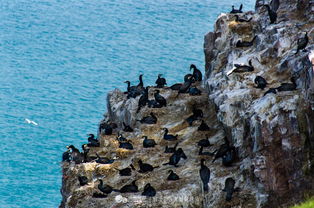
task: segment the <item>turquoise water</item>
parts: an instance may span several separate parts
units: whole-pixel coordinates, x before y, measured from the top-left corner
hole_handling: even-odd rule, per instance
[[[58,207],[60,200],[61,175],[60,162],[62,152],[66,150],[65,146],[71,144],[78,146],[86,142],[86,133],[96,133],[97,125],[106,109],[106,93],[116,87],[124,90],[126,86],[123,82],[129,80],[136,84],[139,73],[144,73],[144,84],[153,84],[158,73],[162,72],[170,84],[181,81],[184,74],[188,72],[189,66],[192,62],[202,69],[204,68],[203,37],[210,29],[219,13],[229,11],[233,2],[226,0],[216,1],[208,0],[76,0],[0,0],[0,132],[2,143],[0,154],[0,207],[46,208]],[[244,10],[253,9],[253,0],[236,2],[237,6],[245,1]],[[28,124],[25,119],[34,120],[38,125]]]

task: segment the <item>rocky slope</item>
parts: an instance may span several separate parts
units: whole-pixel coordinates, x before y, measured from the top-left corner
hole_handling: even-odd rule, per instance
[[[313,71],[308,57],[310,49],[314,49],[313,40],[313,18],[312,2],[308,1],[287,0],[279,5],[277,24],[270,24],[265,8],[260,6],[262,1],[256,1],[256,13],[250,12],[244,13],[239,16],[252,20],[247,23],[235,23],[233,14],[222,14],[217,20],[214,31],[206,34],[204,45],[206,72],[205,88],[201,96],[191,96],[185,93],[177,96],[177,92],[163,88],[160,93],[167,99],[168,106],[155,109],[144,107],[137,114],[138,98],[127,99],[124,93],[116,89],[108,95],[106,121],[116,122],[118,126],[113,135],[99,135],[100,147],[91,148],[88,155],[93,157],[97,153],[104,157],[116,158],[113,164],[101,164],[94,162],[75,164],[71,162],[64,162],[62,166],[63,176],[61,193],[63,197],[60,207],[221,207],[239,208],[270,207],[285,207],[313,194],[314,118],[313,107],[314,100]],[[223,144],[225,135],[236,148],[239,159],[230,167],[223,167],[220,159],[212,163],[213,156],[199,156],[197,142],[204,137],[208,136],[212,146],[204,150],[211,153]],[[166,145],[173,146],[177,142],[170,142],[162,139],[164,127],[168,128],[171,134],[178,134],[178,147],[183,149],[187,157],[179,162],[179,167],[165,165],[171,154],[163,153]],[[140,193],[123,193],[113,192],[105,198],[94,198],[93,193],[102,193],[97,189],[100,179],[117,189],[136,180]],[[118,170],[128,167],[131,163],[138,169],[138,159],[158,167],[149,173],[140,173],[132,170],[132,176],[118,176]],[[201,157],[206,159],[206,165],[211,169],[211,178],[209,184],[209,193],[203,194],[199,174]],[[185,119],[192,114],[193,107],[204,111],[204,120],[210,127],[209,131],[198,131],[199,120],[189,126]],[[278,87],[282,82],[289,82],[291,76],[296,77],[297,90],[264,95],[268,89]],[[235,192],[231,201],[225,201],[224,183],[227,177],[233,177],[241,191]],[[306,52],[301,51],[295,56],[297,38],[303,36],[303,31],[308,31],[310,41]],[[116,138],[118,131],[133,142],[134,150],[125,150],[120,148]],[[229,74],[235,64],[246,64],[252,59],[253,72]],[[157,191],[157,195],[151,199],[140,195],[144,187],[149,182]],[[157,124],[149,125],[135,121],[154,112],[158,118]],[[269,82],[265,90],[255,88],[254,80],[257,75],[264,77]],[[153,148],[142,148],[143,135],[156,140],[158,145]],[[252,47],[238,48],[234,46],[238,40],[252,40],[257,35]],[[173,170],[181,177],[180,181],[166,181],[169,170]],[[134,132],[127,133],[122,131],[122,121],[134,128]],[[88,178],[88,185],[80,186],[77,177],[83,175]],[[149,98],[153,98],[154,88],[149,88]]]

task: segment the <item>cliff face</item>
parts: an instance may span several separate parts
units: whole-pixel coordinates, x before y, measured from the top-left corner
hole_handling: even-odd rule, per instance
[[[270,24],[266,9],[260,6],[262,1],[257,1],[255,13],[251,12],[240,14],[240,17],[248,19],[252,17],[251,22],[235,23],[233,14],[222,14],[217,20],[214,31],[206,34],[204,45],[206,72],[205,88],[202,95],[196,96],[185,94],[177,96],[177,92],[165,88],[160,91],[167,100],[167,107],[153,109],[146,106],[137,112],[139,98],[128,100],[123,92],[116,90],[108,94],[107,105],[108,112],[104,120],[119,124],[112,135],[99,135],[100,147],[91,147],[87,157],[93,157],[97,153],[102,157],[115,158],[113,164],[99,164],[94,161],[78,164],[65,161],[62,165],[63,176],[61,193],[63,197],[60,207],[219,207],[227,208],[285,207],[313,194],[314,136],[314,97],[313,70],[308,57],[309,51],[314,48],[313,11],[313,3],[309,1],[289,1],[281,2],[278,12],[277,24]],[[196,143],[207,136],[212,146],[204,149],[205,152],[214,152],[224,141],[225,136],[236,148],[238,159],[229,167],[224,167],[219,159],[212,164],[213,156],[199,155],[199,148]],[[117,189],[135,180],[139,189],[139,193],[126,193],[112,192],[105,198],[92,197],[96,193],[102,193],[98,188],[99,180]],[[187,160],[181,159],[177,167],[166,165],[171,155],[164,152],[166,146],[174,147],[176,141],[186,154]],[[131,176],[119,176],[118,171],[133,164],[138,171],[138,159],[157,167],[150,173],[142,173],[133,170]],[[208,194],[203,193],[199,175],[200,161],[203,157],[211,172]],[[185,119],[191,115],[193,108],[201,109],[204,113],[204,121],[210,126],[210,131],[198,131],[201,121],[196,121],[190,127]],[[231,201],[225,201],[226,195],[222,190],[227,177],[235,178],[235,184],[240,190],[234,193]],[[296,78],[297,90],[291,91],[263,94],[270,88],[275,88],[286,82],[290,83],[291,76]],[[305,52],[301,51],[295,56],[296,42],[299,37],[303,37],[306,30],[310,40]],[[134,150],[121,149],[116,139],[118,131],[133,143]],[[254,72],[230,73],[235,64],[248,64],[250,59],[254,68]],[[137,121],[151,112],[157,116],[158,122],[152,125],[142,124]],[[148,182],[158,191],[155,197],[150,198],[140,195]],[[255,88],[254,80],[256,76],[263,76],[269,85],[263,90]],[[170,142],[163,139],[163,130],[166,126],[173,135],[178,134],[178,140]],[[257,35],[252,47],[238,48],[234,46],[239,39],[248,41],[252,40]],[[153,148],[143,148],[142,144],[144,135],[156,141],[157,145]],[[177,181],[167,181],[168,170],[174,170],[181,179]],[[135,132],[122,132],[122,121],[131,126]],[[86,176],[88,180],[86,185],[80,186],[77,176]],[[149,90],[149,99],[153,99],[154,88],[152,86]],[[202,88],[198,82],[197,87]]]
[[[246,172],[256,187],[257,193],[257,199],[265,207],[276,207],[300,200],[305,196],[313,194],[313,166],[314,134],[313,93],[313,70],[308,57],[310,50],[314,49],[313,40],[314,35],[313,24],[314,15],[313,1],[305,1],[290,0],[282,1],[277,12],[277,24],[270,24],[267,11],[262,5],[263,1],[256,1],[256,13],[247,13],[240,16],[247,19],[252,17],[251,22],[235,22],[233,15],[221,15],[216,23],[214,32],[209,32],[205,37],[204,49],[206,58],[206,72],[207,76],[206,87],[209,93],[209,97],[215,104],[217,108],[217,117],[232,139],[233,144],[238,147],[240,157],[242,161],[240,167],[242,172]],[[290,77],[296,77],[297,90],[293,91],[278,92],[263,95],[268,89],[279,87],[281,83],[291,83]],[[254,72],[236,73],[229,74],[235,64],[243,64],[248,65],[248,60],[252,60]],[[301,51],[296,54],[297,44],[297,39],[304,36],[305,31],[308,31],[309,41],[306,52]],[[254,81],[257,75],[266,79],[268,85],[264,90],[255,88]],[[235,46],[238,40],[251,41],[256,36],[253,46],[241,48]]]

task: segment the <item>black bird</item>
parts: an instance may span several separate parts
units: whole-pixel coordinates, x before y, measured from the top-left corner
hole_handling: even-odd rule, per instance
[[[62,156],[62,162],[70,162],[70,160],[71,154],[69,149],[63,153]]]
[[[226,137],[224,138],[225,142],[224,144],[220,145],[219,149],[217,150],[214,158],[212,162],[213,162],[217,159],[224,156],[228,151],[230,149],[230,145],[228,140]]]
[[[118,135],[116,138],[116,140],[120,142],[124,142],[128,140],[121,134],[119,132]]]
[[[251,72],[254,71],[254,67],[252,66],[252,62],[253,61],[249,60],[249,65],[246,65],[234,64],[235,68],[236,67],[233,71],[228,74],[229,75],[234,72],[241,73],[247,72]]]
[[[270,5],[271,9],[276,12],[278,9],[280,5],[280,4],[279,0],[271,0]]]
[[[228,151],[222,156],[222,164],[227,167],[231,166],[234,161],[235,161],[236,157],[236,151],[235,147],[230,147]]]
[[[135,170],[134,166],[131,164],[130,165],[131,168],[128,167],[120,170],[116,169],[119,171],[119,175],[122,176],[131,176],[132,172],[132,170]]]
[[[232,14],[237,13],[242,13],[242,11],[243,5],[241,4],[238,10],[236,9],[234,9],[234,5],[232,5],[232,11],[231,9],[230,13],[234,13]]]
[[[304,37],[303,38],[299,38],[297,41],[297,50],[295,54],[297,54],[300,50],[304,50],[305,49],[307,45],[309,40],[307,34],[307,32],[306,32]]]
[[[276,88],[270,88],[269,90],[264,93],[264,96],[270,93],[278,94],[277,93]]]
[[[130,126],[125,124],[125,122],[123,122],[123,131],[126,132],[133,132],[134,131]]]
[[[175,173],[173,173],[175,172],[171,170],[167,171],[170,173],[168,177],[167,176],[167,180],[176,181],[174,180],[179,180],[180,179],[178,175]]]
[[[95,198],[105,198],[108,196],[105,194],[97,193],[93,193],[92,197]]]
[[[136,91],[137,87],[138,86],[132,86],[130,85],[130,81],[126,81],[123,83],[127,83],[128,87],[127,85],[127,93],[128,93],[132,91]]]
[[[87,144],[83,144],[82,147],[83,152],[80,154],[83,155],[83,162],[90,162],[96,160],[94,159],[98,159],[96,158],[98,157],[88,156],[88,154],[90,150],[90,149]]]
[[[254,81],[257,86],[255,87],[258,88],[259,88],[263,90],[266,86],[267,85],[267,81],[262,77],[261,76],[257,76]]]
[[[181,83],[177,83],[173,85],[170,87],[170,89],[175,90],[179,91],[178,90],[180,89],[183,84]]]
[[[147,86],[144,91],[142,95],[139,100],[138,105],[137,113],[138,112],[139,112],[141,108],[147,105],[148,101],[148,91],[149,87]]]
[[[193,74],[186,74],[184,77],[184,82],[188,82],[186,81],[191,80],[193,84],[195,82],[195,78],[194,78]],[[193,78],[193,79],[192,80],[192,78]],[[181,83],[181,85],[182,85],[182,84]]]
[[[84,158],[83,157],[83,156],[78,149],[73,146],[75,145],[69,145],[71,146],[67,146],[67,149],[71,150],[71,160],[75,162],[77,164],[82,163]]]
[[[238,22],[250,22],[252,19],[252,17],[249,19],[248,20],[240,18],[238,15],[234,15],[235,17],[235,21]]]
[[[209,131],[210,129],[208,125],[202,120],[202,121],[199,127],[198,126],[198,131]]]
[[[193,115],[189,116],[186,120],[189,124],[189,126],[192,126],[193,122],[196,120],[203,118],[203,113],[201,109],[196,109],[198,108],[193,107]]]
[[[169,162],[162,165],[175,165],[173,166],[178,167],[177,165],[179,162],[181,158],[186,159],[187,159],[186,155],[185,154],[182,149],[183,148],[180,148],[174,152],[169,159]]]
[[[154,96],[156,101],[162,105],[160,106],[165,106],[166,108],[167,103],[165,98],[159,94],[161,92],[159,90],[155,90]]]
[[[225,189],[224,187],[223,191],[226,192],[226,201],[231,201],[233,193],[235,190],[234,188],[235,184],[235,180],[230,177],[228,177],[225,181]]]
[[[132,141],[128,140],[125,142],[119,142],[120,144],[119,143],[119,148],[125,148],[123,149],[133,150],[133,146],[130,142]]]
[[[202,75],[201,71],[197,69],[197,67],[193,64],[190,65],[190,70],[193,69],[193,76],[195,79],[195,81],[202,81]],[[187,79],[190,80],[192,79]]]
[[[282,91],[291,91],[296,90],[297,85],[296,84],[296,79],[295,77],[291,77],[290,81],[293,83],[281,83],[281,86],[280,86],[276,88],[279,92]]]
[[[80,186],[83,186],[88,184],[88,178],[85,176],[78,176],[78,181],[79,179]]]
[[[142,78],[144,76],[142,75],[143,74],[139,75],[139,84],[137,86],[137,90],[139,88],[143,88],[144,86]]]
[[[140,91],[139,91],[137,86],[130,86],[130,82],[128,81],[126,81],[124,82],[128,84],[127,91],[126,93],[128,94],[127,96],[128,100],[130,98],[135,98],[141,94]]]
[[[119,190],[114,189],[110,186],[106,184],[105,185],[101,179],[99,179],[98,189],[105,194],[110,194],[112,191],[119,192]]]
[[[146,148],[151,148],[155,146],[156,145],[157,145],[154,139],[147,139],[147,136],[143,136],[142,138],[144,138],[143,143],[143,147]]]
[[[203,188],[204,192],[208,192],[208,184],[210,177],[210,171],[208,167],[204,164],[205,160],[206,159],[201,159],[201,169],[199,170],[200,176],[201,179],[203,184]]]
[[[99,147],[100,145],[99,141],[96,139],[95,138],[94,134],[88,134],[89,138],[88,136],[88,142],[87,146],[92,147]]]
[[[155,100],[154,99],[152,100],[148,100],[148,107],[151,108],[162,108],[163,106]]]
[[[168,129],[167,128],[163,128],[164,132],[163,140],[164,139],[170,141],[178,140],[177,139],[178,135],[175,135],[175,136],[171,134],[168,134]]]
[[[196,87],[191,87],[189,90],[189,95],[196,96],[197,95],[201,95],[202,91],[200,90]]]
[[[143,163],[142,160],[139,160],[138,163],[140,168],[139,172],[142,173],[150,172],[154,170],[154,169],[159,167],[160,166],[154,167],[151,165],[147,163]]]
[[[136,180],[135,179],[132,183],[124,186],[120,189],[120,193],[133,193],[138,192],[138,188],[136,184],[135,185]]]
[[[206,136],[206,139],[201,139],[200,142],[199,140],[197,144],[199,145],[197,146],[206,147],[210,147],[211,145],[208,139],[208,136]]]
[[[105,157],[103,158],[102,158],[97,154],[99,153],[96,153],[97,159],[95,161],[96,163],[105,164],[112,164],[114,161],[114,159],[110,159]]]
[[[143,117],[141,120],[136,120],[143,124],[156,124],[157,122],[157,118],[152,111],[150,114],[150,116]]]
[[[155,188],[152,187],[150,183],[149,183],[145,185],[144,190],[142,194],[144,196],[150,197],[154,197],[156,195],[156,191]]]
[[[248,47],[253,46],[254,42],[257,37],[256,34],[253,39],[250,41],[246,41],[238,40],[236,44],[236,47]]]
[[[201,146],[199,151],[199,155],[203,155],[210,156],[216,155],[213,153],[207,152],[203,152],[203,148],[205,147]]]
[[[164,153],[174,153],[176,150],[178,143],[179,142],[177,142],[174,147],[170,147],[166,146],[165,149]]]
[[[178,91],[178,92],[177,96],[182,93],[188,93],[189,91],[189,89],[192,83],[191,79],[187,80],[189,81],[183,83]]]
[[[111,135],[113,131],[113,129],[111,125],[106,122],[102,122],[101,124],[100,122],[99,129],[99,134]]]
[[[270,24],[272,24],[276,22],[277,18],[277,13],[271,9],[269,5],[263,5],[267,8],[270,21]]]
[[[159,88],[163,88],[166,84],[167,86],[166,79],[161,77],[162,75],[163,74],[159,74],[157,79],[155,83],[158,85],[155,87]]]

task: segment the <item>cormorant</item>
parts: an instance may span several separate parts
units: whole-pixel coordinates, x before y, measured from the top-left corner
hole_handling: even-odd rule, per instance
[[[83,186],[88,184],[88,178],[85,176],[78,176],[78,181],[79,179],[80,186]]]
[[[170,87],[170,89],[175,90],[179,91],[178,90],[180,89],[183,84],[181,83],[177,83],[173,85]]]
[[[234,5],[232,5],[232,10],[229,12],[233,14],[236,13],[242,13],[242,11],[243,5],[241,4],[238,10],[236,9],[234,9]]]
[[[133,146],[130,142],[132,141],[128,140],[125,142],[119,142],[120,144],[119,143],[119,148],[125,148],[123,149],[133,150]]]
[[[234,188],[235,184],[235,180],[230,177],[228,177],[225,181],[225,189],[224,187],[223,191],[226,192],[226,201],[231,201],[233,193],[235,190]]]
[[[130,82],[128,81],[126,81],[124,82],[128,84],[127,90],[127,94],[128,94],[127,96],[128,100],[130,98],[135,98],[141,94],[139,91],[137,86],[130,86]]]
[[[186,81],[191,80],[193,84],[195,81],[195,77],[194,79],[193,74],[186,74],[184,77],[184,82],[188,82]],[[181,85],[183,84],[178,84]],[[192,78],[193,78],[193,79],[192,80]]]
[[[186,159],[187,159],[186,155],[185,154],[182,149],[183,148],[180,148],[174,152],[169,159],[169,162],[162,165],[175,165],[173,166],[178,167],[177,165],[179,162],[181,158]]]
[[[189,95],[196,96],[197,95],[201,95],[202,91],[200,90],[196,87],[191,87],[189,90]]]
[[[203,188],[204,192],[208,192],[208,184],[210,177],[210,171],[208,167],[204,164],[205,160],[206,159],[201,159],[201,169],[199,170],[200,176],[201,179],[203,184]]]
[[[144,76],[142,75],[143,74],[139,75],[139,85],[138,83],[137,88],[143,88],[144,86],[142,78]]]
[[[304,50],[305,49],[307,45],[309,40],[307,34],[307,32],[306,32],[304,37],[303,38],[299,38],[297,41],[297,50],[295,54],[297,54],[300,50]]]
[[[183,83],[178,91],[177,97],[180,93],[188,93],[189,91],[189,89],[192,83],[191,79],[187,80],[189,81]]]
[[[150,114],[150,116],[143,117],[141,120],[136,120],[143,124],[156,124],[157,122],[157,118],[152,111]]]
[[[206,124],[204,120],[202,120],[202,121],[199,127],[198,126],[198,131],[209,131],[210,129],[208,125]]]
[[[251,72],[254,71],[254,67],[252,66],[252,62],[253,61],[249,60],[249,65],[246,65],[234,64],[235,68],[236,67],[233,71],[228,74],[229,75],[234,72],[241,73],[247,72]]]
[[[277,13],[271,9],[269,5],[263,5],[267,8],[270,21],[270,24],[272,24],[276,22],[277,18]]]
[[[62,162],[70,162],[70,158],[71,154],[69,149],[63,153],[62,158]]]
[[[250,41],[244,41],[238,40],[236,44],[236,47],[248,47],[253,46],[254,42],[257,37],[256,34],[253,39]]]
[[[179,142],[177,142],[174,147],[170,147],[166,146],[165,149],[164,153],[174,153],[176,150],[178,143]]]
[[[155,146],[156,145],[157,145],[154,139],[147,139],[147,136],[143,136],[142,138],[144,138],[143,143],[143,147],[146,148],[151,148]]]
[[[124,142],[128,140],[121,134],[119,132],[118,135],[116,138],[116,140],[120,142]]]
[[[138,105],[138,106],[137,112],[139,112],[142,107],[146,106],[146,105],[148,102],[148,91],[149,87],[147,86],[144,91],[142,95],[139,100]]]
[[[135,179],[132,183],[124,186],[120,189],[120,193],[131,193],[129,192],[133,193],[138,192],[138,188],[136,184],[135,185],[136,180]]]
[[[134,166],[131,164],[130,165],[131,168],[128,167],[120,170],[116,169],[119,171],[119,175],[122,176],[131,176],[132,172],[132,170],[135,170]]]
[[[279,0],[271,0],[270,5],[271,9],[276,12],[278,9],[280,5],[280,4]]]
[[[112,164],[114,161],[114,159],[110,159],[105,157],[103,158],[102,158],[97,154],[99,153],[96,153],[97,159],[95,161],[96,163],[105,164]]]
[[[155,99],[159,104],[160,102],[161,106],[165,106],[166,108],[167,103],[165,98],[159,94],[161,92],[158,90],[156,90],[154,94]]]
[[[90,162],[98,158],[96,157],[88,156],[88,154],[90,150],[91,149],[89,149],[87,144],[83,144],[82,147],[83,152],[80,154],[83,155],[83,162]]]
[[[106,184],[103,184],[103,182],[100,178],[99,180],[98,189],[105,194],[110,194],[112,191],[119,192],[119,190],[114,189],[110,186]]]
[[[266,86],[267,84],[266,80],[262,77],[261,76],[257,76],[254,81],[257,86],[256,88],[259,88],[263,90]]]
[[[99,128],[99,132],[100,134],[111,135],[113,131],[113,129],[111,125],[105,122],[101,122],[103,123],[100,123]]]
[[[71,157],[72,161],[73,161],[77,164],[82,163],[83,161],[83,157],[79,150],[78,149],[73,146],[75,145],[66,146],[68,147],[66,148],[71,150]]]
[[[170,173],[168,177],[167,176],[167,180],[176,181],[174,180],[179,180],[180,179],[178,175],[175,173],[173,173],[175,172],[171,170],[167,171]]]
[[[198,109],[193,107],[193,115],[189,116],[186,120],[189,124],[189,126],[192,126],[193,122],[196,120],[203,118],[203,114],[202,110]]]
[[[207,152],[203,152],[203,148],[205,147],[201,146],[199,151],[199,155],[203,155],[210,156],[216,155],[213,153]]]
[[[159,88],[163,88],[165,84],[166,85],[167,85],[166,80],[166,79],[161,77],[162,75],[163,74],[159,74],[157,79],[155,83],[158,85],[155,87]]]
[[[293,83],[281,83],[281,86],[280,86],[276,88],[279,92],[282,91],[291,91],[296,90],[297,85],[296,84],[296,79],[295,77],[291,77],[290,81]]]
[[[149,183],[145,185],[144,190],[142,194],[144,196],[150,197],[154,197],[156,194],[156,190],[152,187],[150,183]]]
[[[238,22],[250,22],[252,19],[252,17],[249,19],[248,20],[240,18],[238,15],[234,15],[235,17],[235,21]]]
[[[168,133],[168,129],[167,128],[163,128],[164,132],[164,134],[163,139],[170,141],[178,140],[177,139],[178,135],[174,135],[176,136],[169,134]]]
[[[235,147],[230,147],[228,151],[222,156],[222,163],[223,165],[228,167],[229,165],[230,167],[235,160],[236,158],[236,151]]]
[[[154,170],[154,169],[159,167],[160,166],[154,167],[151,165],[147,163],[143,163],[142,160],[139,160],[138,162],[140,169],[138,172],[143,173],[150,172]]]
[[[148,100],[148,107],[151,108],[162,108],[163,106],[155,100],[154,99],[152,100]]]
[[[269,90],[264,93],[264,96],[270,93],[278,94],[277,93],[276,88],[270,88]]]
[[[133,132],[134,131],[130,126],[125,124],[125,122],[123,122],[123,131],[126,132]]]
[[[228,151],[230,149],[230,145],[228,139],[225,137],[224,136],[225,143],[221,145],[220,146],[218,150],[216,151],[215,156],[212,162],[213,162],[217,159],[224,156]]]
[[[197,146],[206,147],[210,147],[211,145],[208,139],[208,136],[206,136],[206,139],[201,139],[200,142],[199,140],[197,144],[199,145]]]
[[[88,142],[87,146],[92,147],[99,147],[100,145],[99,141],[96,139],[95,138],[94,134],[88,134],[89,138],[88,136]]]
[[[195,79],[195,81],[202,81],[202,75],[201,71],[197,69],[197,67],[193,64],[190,65],[190,70],[193,69],[193,76]],[[192,83],[192,80],[191,79],[187,79],[190,80]]]

